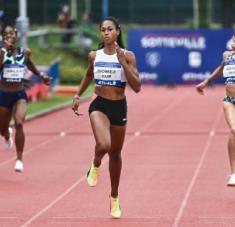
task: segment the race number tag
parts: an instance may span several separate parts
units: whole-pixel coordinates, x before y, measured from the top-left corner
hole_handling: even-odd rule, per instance
[[[25,66],[23,65],[5,65],[3,69],[3,81],[9,83],[21,83],[24,77],[25,71]]]
[[[121,80],[121,69],[111,69],[97,68],[95,71],[95,73],[96,79],[100,79],[108,81],[117,80]]]
[[[229,65],[225,65],[224,68],[223,73],[223,77],[235,77],[235,65],[233,64]]]

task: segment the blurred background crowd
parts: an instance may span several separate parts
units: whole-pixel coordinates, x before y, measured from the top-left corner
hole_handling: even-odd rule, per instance
[[[105,16],[111,15],[118,18],[122,26],[124,42],[127,47],[136,53],[138,66],[142,81],[147,83],[164,84],[193,83],[203,79],[207,76],[220,60],[221,53],[224,48],[228,48],[228,43],[233,33],[235,5],[235,0],[119,0],[45,0],[37,1],[17,0],[0,0],[0,29],[6,23],[15,23],[20,35],[20,45],[29,46],[32,50],[34,61],[46,70],[52,70],[56,77],[53,84],[72,85],[78,85],[85,71],[87,64],[87,53],[98,46],[99,38],[99,24]],[[171,71],[167,71],[168,61],[172,61],[175,63]],[[177,56],[176,60],[171,58],[164,64],[164,59],[172,56]],[[213,61],[207,62],[210,56],[213,56]],[[174,74],[174,79],[170,74]]]

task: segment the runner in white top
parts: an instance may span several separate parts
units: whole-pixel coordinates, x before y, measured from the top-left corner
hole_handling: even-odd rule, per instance
[[[226,94],[223,100],[223,104],[225,116],[225,118],[230,129],[230,133],[228,143],[228,150],[231,170],[231,174],[228,180],[227,185],[230,186],[235,186],[235,37],[233,34],[232,41],[232,51],[225,51],[223,54],[223,59],[221,63],[212,73],[209,77],[195,87],[200,94],[203,94],[204,88],[213,80],[223,75],[225,79],[226,89]]]
[[[109,154],[109,169],[111,182],[110,205],[111,209],[110,213],[112,217],[117,218],[121,217],[121,212],[118,194],[118,189],[122,165],[121,152],[124,141],[127,121],[127,106],[125,92],[126,82],[136,92],[140,92],[141,85],[136,65],[135,54],[124,49],[121,38],[121,29],[118,20],[112,17],[108,17],[100,24],[100,30],[102,41],[97,51],[92,51],[89,53],[88,60],[89,63],[87,71],[82,81],[77,93],[74,97],[72,110],[78,115],[79,97],[80,97],[94,78],[95,81],[95,93],[97,96],[90,105],[89,109],[90,119],[96,143],[94,159],[88,172],[87,179],[88,186],[94,186],[97,184],[99,169],[101,161],[105,154]]]

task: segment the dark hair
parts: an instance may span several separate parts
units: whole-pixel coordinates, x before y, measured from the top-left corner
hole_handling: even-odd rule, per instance
[[[4,24],[4,26],[2,28],[1,33],[2,37],[3,37],[5,29],[8,27],[9,27],[13,28],[17,36],[17,30],[15,26],[11,24]]]
[[[115,26],[116,30],[119,30],[119,34],[117,38],[117,43],[121,48],[125,48],[122,40],[122,33],[120,24],[117,18],[111,16],[107,17],[104,19],[103,20],[100,24],[100,29],[104,21],[108,21],[106,20],[113,22],[113,23]],[[99,43],[98,48],[98,49],[102,49],[104,47],[104,43],[103,42]]]

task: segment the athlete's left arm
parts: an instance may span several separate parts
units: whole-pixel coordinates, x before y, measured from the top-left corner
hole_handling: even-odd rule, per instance
[[[25,53],[26,65],[27,67],[32,73],[41,78],[46,85],[50,85],[51,79],[52,79],[51,77],[47,75],[42,72],[39,72],[39,71],[34,64],[31,58],[31,50],[28,48],[25,49]]]
[[[127,79],[128,83],[135,92],[139,92],[141,89],[141,82],[137,68],[136,64],[136,60],[135,56],[133,52],[128,51],[125,53],[126,61],[126,65],[125,63],[122,65]]]
[[[122,49],[118,47],[116,48],[117,54],[117,56],[124,70],[127,81],[130,86],[135,92],[139,92],[141,89],[141,83],[136,65],[136,61],[134,53],[130,51],[125,51]]]

